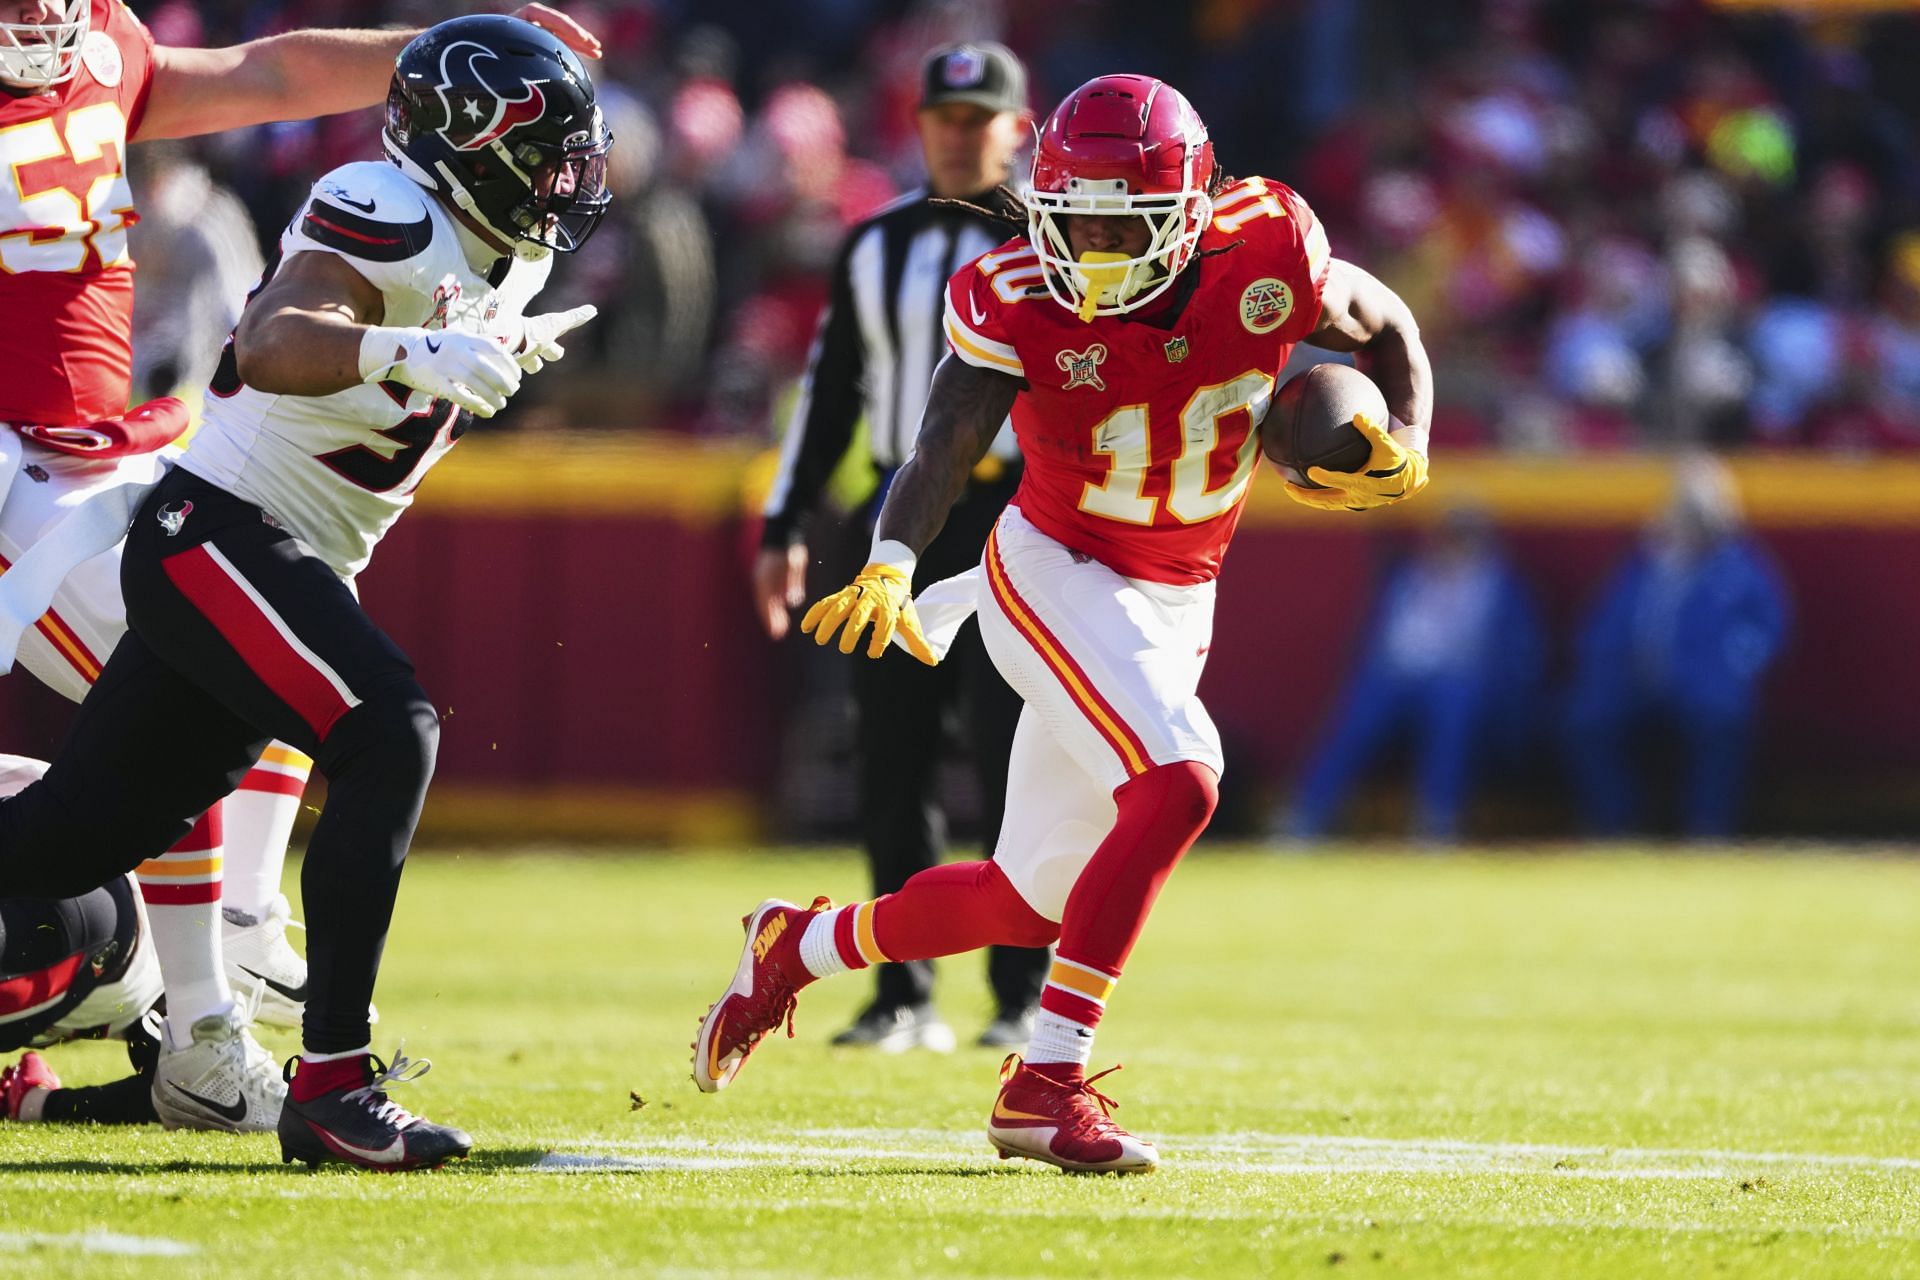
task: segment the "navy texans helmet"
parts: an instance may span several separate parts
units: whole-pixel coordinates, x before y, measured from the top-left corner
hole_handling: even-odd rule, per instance
[[[388,98],[382,141],[389,158],[417,182],[439,192],[504,237],[569,253],[585,242],[610,206],[606,159],[613,139],[595,102],[594,86],[576,55],[549,32],[513,17],[481,14],[440,23],[415,38],[399,53]]]

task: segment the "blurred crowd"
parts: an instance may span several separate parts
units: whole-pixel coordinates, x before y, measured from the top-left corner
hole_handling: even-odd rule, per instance
[[[1276,833],[1314,841],[1339,829],[1358,785],[1398,748],[1411,759],[1412,836],[1434,843],[1459,840],[1474,793],[1492,778],[1566,781],[1584,834],[1611,839],[1669,828],[1695,839],[1724,839],[1742,832],[1750,761],[1768,673],[1782,656],[1793,617],[1790,590],[1761,541],[1747,530],[1733,478],[1712,454],[1682,454],[1667,503],[1581,609],[1563,681],[1553,678],[1539,602],[1485,512],[1457,500],[1410,554],[1388,567],[1359,639],[1344,689],[1276,825]]]
[[[1437,362],[1442,438],[1516,450],[1807,445],[1854,451],[1920,447],[1920,76],[1920,17],[1822,5],[1724,10],[1698,0],[1064,0],[1044,5],[915,0],[813,0],[772,6],[739,0],[590,0],[565,6],[606,38],[608,59],[593,69],[615,133],[616,216],[556,277],[556,305],[596,302],[604,320],[518,423],[675,429],[746,440],[771,438],[811,340],[832,256],[847,226],[919,179],[912,113],[920,55],[945,39],[1002,38],[1030,62],[1037,112],[1094,73],[1139,69],[1171,80],[1195,100],[1232,172],[1269,174],[1298,187],[1329,224],[1336,252],[1370,268],[1410,299]],[[142,230],[143,297],[226,290],[227,274],[163,268],[172,252],[247,269],[229,245],[242,210],[269,242],[320,170],[377,151],[377,112],[213,138],[150,160],[179,192],[228,190],[238,203],[160,243],[151,181]],[[222,44],[298,25],[430,24],[451,8],[418,0],[169,0],[135,5],[163,44]],[[190,358],[148,360],[149,390],[192,369]],[[218,306],[199,324],[224,331]]]

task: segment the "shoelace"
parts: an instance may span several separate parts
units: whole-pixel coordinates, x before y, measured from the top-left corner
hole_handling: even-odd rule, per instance
[[[430,1059],[410,1060],[404,1054],[404,1041],[394,1054],[391,1066],[376,1056],[370,1055],[370,1061],[377,1069],[369,1083],[342,1094],[342,1101],[365,1101],[374,1117],[401,1130],[417,1121],[404,1107],[388,1099],[385,1092],[386,1086],[408,1084],[418,1080],[431,1070]]]
[[[773,1015],[769,1028],[776,1027],[784,1020],[788,1039],[795,1037],[794,1015],[797,1008],[797,993],[784,972],[777,964],[769,966],[769,983],[768,1002],[773,1010]],[[823,895],[815,898],[807,911],[808,916],[833,908],[833,900]],[[756,1031],[746,1039],[746,1046],[756,1045],[763,1036],[764,1032]]]
[[[1081,1080],[1077,1086],[1054,1081],[1045,1076],[1038,1076],[1075,1099],[1079,1094],[1091,1098],[1094,1105],[1071,1105],[1066,1123],[1069,1131],[1079,1136],[1096,1136],[1118,1127],[1111,1119],[1111,1114],[1120,1104],[1094,1087],[1095,1082],[1122,1069],[1123,1063]],[[1004,1058],[1001,1069],[1001,1079],[1003,1084],[1025,1063],[1017,1052]]]
[[[1073,1129],[1082,1134],[1099,1134],[1117,1127],[1111,1118],[1112,1111],[1118,1107],[1118,1103],[1094,1087],[1096,1081],[1121,1069],[1121,1064],[1112,1067],[1083,1080],[1074,1092],[1087,1095],[1099,1106],[1097,1115],[1091,1106],[1077,1106],[1073,1108]]]

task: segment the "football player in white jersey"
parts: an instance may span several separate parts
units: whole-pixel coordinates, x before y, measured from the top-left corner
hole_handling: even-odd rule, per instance
[[[126,628],[118,547],[38,573],[74,508],[151,483],[162,471],[162,449],[188,426],[187,407],[170,397],[129,412],[134,268],[127,235],[140,207],[126,175],[128,145],[373,106],[388,89],[395,56],[416,32],[294,30],[226,48],[180,48],[157,42],[123,0],[0,0],[0,315],[7,317],[7,343],[0,357],[0,560],[9,607],[0,610],[0,650],[57,692],[78,703]],[[157,1113],[168,1126],[252,1130],[275,1128],[285,1087],[276,1064],[254,1043],[236,1007],[235,992],[256,1001],[259,1020],[298,1026],[306,987],[306,964],[287,943],[288,908],[280,889],[287,842],[312,761],[279,743],[175,846],[136,869],[169,999],[166,1045],[155,1079]],[[591,57],[598,41],[570,17],[530,3],[518,15],[550,28]]]
[[[278,738],[313,756],[330,787],[303,866],[309,973],[302,1056],[287,1066],[289,1091],[278,1122],[283,1158],[388,1169],[437,1165],[470,1149],[465,1133],[415,1117],[387,1098],[387,1087],[416,1077],[425,1065],[373,1058],[367,1010],[403,864],[433,766],[439,718],[405,654],[361,611],[351,580],[473,415],[492,417],[529,374],[565,353],[556,340],[594,313],[526,314],[557,252],[579,247],[606,213],[608,133],[581,61],[555,37],[518,19],[484,15],[443,22],[406,45],[395,66],[383,139],[391,164],[351,164],[324,176],[291,222],[221,361],[199,435],[137,511],[122,554],[128,629],[81,708],[73,733],[43,779],[0,805],[0,891],[59,897],[96,886],[170,844]],[[173,744],[156,762],[152,742]]]

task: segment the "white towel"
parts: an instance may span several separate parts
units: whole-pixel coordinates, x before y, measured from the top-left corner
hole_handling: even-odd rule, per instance
[[[926,639],[938,659],[944,660],[962,624],[977,611],[981,566],[977,565],[963,573],[931,584],[915,598],[914,603]],[[906,649],[902,636],[896,631],[891,643]]]
[[[135,512],[159,481],[125,484],[101,491],[73,509],[46,532],[0,578],[0,676],[11,670],[22,636],[50,609],[56,592],[69,573],[85,561],[110,549],[125,536]],[[9,431],[1,433],[11,448],[13,469],[19,467],[18,439]],[[0,472],[7,468],[6,458],[0,455]]]

